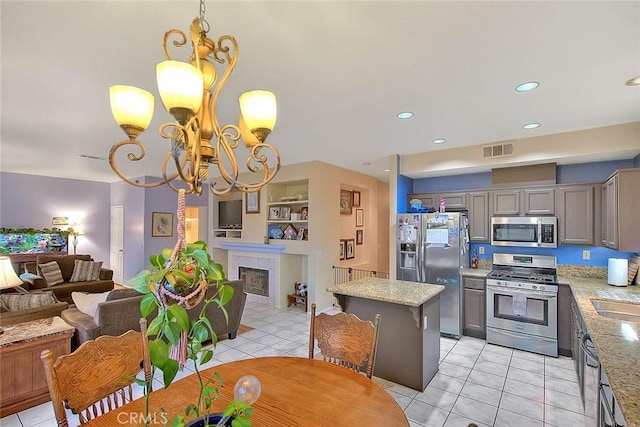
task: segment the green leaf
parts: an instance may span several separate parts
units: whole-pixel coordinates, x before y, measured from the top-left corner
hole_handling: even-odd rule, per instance
[[[199,414],[198,409],[196,405],[192,403],[189,403],[185,410],[185,414],[189,417],[195,417],[199,416]]]
[[[186,310],[183,306],[177,304],[173,304],[168,307],[169,315],[170,319],[173,317],[183,331],[189,331],[189,319],[188,314]]]
[[[225,280],[225,274],[223,268],[221,264],[213,262],[209,264],[209,273],[208,278],[210,279],[209,282]]]
[[[163,340],[158,338],[159,339],[151,340],[149,342],[150,357],[152,364],[163,370],[167,360],[169,356],[169,348]]]
[[[202,250],[201,249],[197,249],[193,251],[193,252],[190,256],[196,260],[199,266],[205,267],[209,265],[209,261],[208,254]]]
[[[232,422],[232,427],[251,427],[252,424],[251,424],[250,420],[244,417],[236,417]]]
[[[230,302],[234,294],[234,288],[229,285],[222,285],[220,288],[219,293],[220,293],[219,297],[221,304],[225,305]]]
[[[128,281],[134,287],[137,292],[141,293],[146,294],[150,292],[148,281],[149,275],[151,274],[149,270],[143,270],[139,272],[133,277]]]
[[[151,293],[146,293],[148,294],[144,295],[140,302],[140,310],[142,317],[148,317],[158,305],[156,299],[155,295]]]
[[[200,342],[203,342],[207,340],[209,336],[209,332],[206,327],[203,323],[198,321],[193,324],[192,330],[192,334],[194,338]]]
[[[163,377],[165,388],[171,384],[175,377],[178,371],[179,365],[177,361],[172,359],[167,359],[167,360],[162,370],[163,374]]]
[[[161,331],[163,327],[164,318],[160,315],[159,315],[153,319],[149,324],[147,330],[147,336],[154,336],[158,335]]]
[[[174,345],[178,345],[180,337],[181,329],[179,325],[175,322],[169,322],[171,323],[165,324],[163,330],[166,337],[170,343]]]
[[[206,363],[212,359],[213,355],[214,354],[212,350],[206,350],[202,353],[199,364],[202,365]]]
[[[161,269],[164,267],[165,260],[163,256],[160,254],[152,254],[149,259],[152,266]]]
[[[174,418],[173,423],[173,427],[184,427],[185,425],[185,421],[183,416],[181,415],[176,415]]]

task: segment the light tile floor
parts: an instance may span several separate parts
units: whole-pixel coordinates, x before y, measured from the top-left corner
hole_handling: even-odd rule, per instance
[[[594,420],[583,416],[582,403],[572,360],[564,357],[554,358],[497,346],[475,338],[465,337],[459,340],[441,337],[440,370],[422,393],[383,379],[375,378],[402,407],[412,427],[447,427],[466,426],[473,422],[479,426],[516,427],[542,426],[573,427],[594,425]],[[210,367],[226,362],[253,357],[283,355],[288,356],[307,357],[309,317],[300,307],[277,309],[248,302],[241,323],[256,328],[239,336],[234,340],[219,341],[214,357],[205,367]],[[56,426],[51,403],[46,403],[0,419],[1,427]],[[194,373],[191,365],[178,375],[185,376]],[[68,418],[72,424],[77,423],[77,417],[72,416]],[[155,389],[161,386],[161,380],[156,379]]]

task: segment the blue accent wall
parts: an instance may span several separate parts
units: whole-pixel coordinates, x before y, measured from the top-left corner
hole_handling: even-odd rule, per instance
[[[557,183],[561,184],[576,183],[584,183],[603,182],[608,179],[615,170],[634,167],[632,159],[627,160],[611,161],[588,163],[580,164],[564,165],[556,167],[557,175]]]
[[[640,154],[633,159],[633,164],[635,168],[640,168]]]
[[[413,180],[413,193],[422,193],[442,191],[452,191],[478,189],[490,188],[492,183],[492,177],[491,172],[486,172],[482,173],[477,173],[451,176],[417,179]]]
[[[491,260],[493,253],[503,253],[524,254],[556,256],[558,264],[582,265],[607,267],[609,258],[623,258],[630,259],[634,252],[620,252],[609,248],[589,246],[560,246],[556,249],[492,246],[488,244],[471,243],[469,252],[471,255],[475,252],[479,259],[486,259]],[[582,260],[582,250],[590,250],[590,260]],[[485,254],[479,254],[479,247],[484,247]]]
[[[408,195],[412,192],[413,180],[410,178],[399,174],[397,180],[397,213],[407,213],[408,207]]]

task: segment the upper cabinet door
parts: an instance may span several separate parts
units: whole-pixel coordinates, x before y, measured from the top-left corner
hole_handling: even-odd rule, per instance
[[[469,239],[473,242],[489,242],[490,238],[489,231],[490,218],[489,217],[489,191],[482,191],[480,192],[472,192],[468,193],[468,197],[469,213],[468,217],[469,221]]]
[[[493,209],[492,213],[494,216],[507,215],[520,215],[520,190],[514,189],[504,189],[502,190],[496,190],[492,191],[493,203]]]
[[[564,186],[557,188],[557,196],[558,236],[559,244],[564,245],[594,245],[595,197],[594,186],[590,185],[576,185],[574,186]]]
[[[555,192],[553,188],[542,188],[538,189],[523,189],[524,205],[524,215],[551,215],[555,214]]]

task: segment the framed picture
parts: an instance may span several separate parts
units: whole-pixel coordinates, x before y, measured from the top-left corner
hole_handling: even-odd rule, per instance
[[[346,239],[346,259],[351,259],[355,258],[355,240],[353,239]]]
[[[173,237],[173,213],[159,212],[152,212],[152,237]]]
[[[346,258],[346,240],[342,239],[340,241],[339,253],[340,257],[339,259],[341,260],[345,260]]]
[[[269,208],[269,219],[273,220],[277,220],[281,218],[280,217],[281,208],[276,206],[272,206],[270,207]]]
[[[344,190],[340,190],[340,214],[347,215],[351,215],[352,213],[353,199],[353,195],[351,191]]]
[[[356,227],[363,227],[364,225],[364,209],[356,209]]]
[[[245,214],[253,214],[260,213],[260,202],[259,191],[257,192],[245,193]]]
[[[356,230],[356,245],[362,245],[363,243],[363,230]]]
[[[301,220],[308,220],[308,208],[309,207],[305,206],[301,208],[300,217]]]
[[[280,208],[280,219],[289,220],[291,219],[291,207],[287,206],[284,206]]]
[[[353,207],[360,207],[361,203],[361,192],[357,191],[353,191]]]
[[[307,240],[306,231],[307,230],[303,227],[301,227],[298,231],[297,240]]]
[[[53,217],[52,220],[52,225],[68,225],[69,223],[68,217]]]

